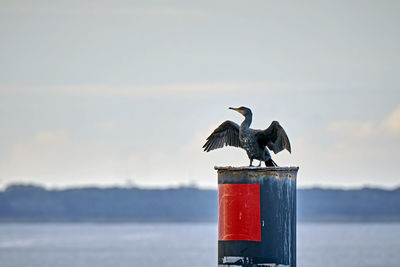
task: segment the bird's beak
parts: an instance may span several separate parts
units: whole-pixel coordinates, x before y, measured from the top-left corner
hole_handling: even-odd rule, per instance
[[[242,113],[240,109],[238,108],[229,107],[229,109],[235,110],[236,111],[240,113]]]

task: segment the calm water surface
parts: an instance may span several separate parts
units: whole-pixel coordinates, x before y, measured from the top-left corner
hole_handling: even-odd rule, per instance
[[[82,223],[60,224],[46,223],[44,224],[0,224],[0,267],[17,267],[21,266],[38,267],[87,267],[92,266],[101,267],[146,266],[150,267],[189,266],[193,267],[216,266],[217,250],[217,224],[202,224],[198,223],[188,224],[181,223],[163,224],[94,224]],[[400,224],[360,224],[352,223],[330,224],[302,223],[298,225],[298,266],[316,267],[373,266],[400,266]]]

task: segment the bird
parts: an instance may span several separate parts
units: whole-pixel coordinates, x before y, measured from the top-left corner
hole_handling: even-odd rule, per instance
[[[247,153],[250,162],[249,167],[253,167],[253,160],[260,160],[258,167],[261,167],[261,163],[264,162],[266,167],[274,166],[278,166],[272,159],[269,150],[272,150],[275,154],[280,152],[285,149],[291,154],[291,147],[288,136],[283,128],[278,121],[272,121],[269,127],[264,130],[252,129],[250,127],[252,120],[252,109],[242,106],[238,108],[229,107],[229,109],[236,111],[243,115],[245,118],[240,126],[234,122],[227,120],[217,127],[206,140],[206,142],[203,146],[204,151],[208,152],[215,149],[221,148],[225,146],[232,146],[244,149]]]

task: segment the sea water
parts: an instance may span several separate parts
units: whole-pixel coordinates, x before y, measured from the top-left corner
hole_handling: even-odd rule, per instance
[[[147,267],[160,266],[167,267],[171,266],[193,267],[216,266],[217,254],[217,225],[213,223],[59,223],[38,223],[22,224],[0,224],[0,267],[88,267],[92,266],[101,267],[130,267],[134,266]],[[394,223],[299,223],[297,229],[297,265],[306,267],[383,266],[400,266],[400,224]]]

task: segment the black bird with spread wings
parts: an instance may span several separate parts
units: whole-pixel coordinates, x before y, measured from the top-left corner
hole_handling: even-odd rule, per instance
[[[250,161],[250,166],[253,166],[252,163],[254,159],[261,161],[258,166],[261,166],[261,162],[264,161],[266,166],[278,166],[272,159],[268,149],[272,150],[275,154],[285,149],[291,153],[291,148],[289,139],[284,130],[277,121],[273,121],[267,129],[263,130],[250,129],[250,125],[252,121],[252,113],[250,109],[245,107],[234,108],[230,107],[229,109],[235,110],[243,115],[245,119],[240,126],[233,122],[228,120],[224,122],[217,128],[213,132],[207,139],[207,140],[203,147],[206,152],[225,146],[233,146],[242,148],[246,151]]]

